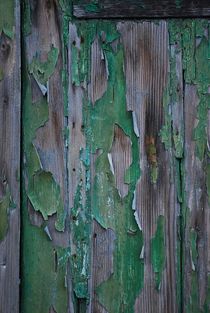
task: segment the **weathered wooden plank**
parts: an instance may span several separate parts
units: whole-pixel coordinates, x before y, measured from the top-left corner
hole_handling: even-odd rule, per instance
[[[63,88],[65,69],[64,41],[62,34],[62,19],[61,8],[56,1],[25,1],[23,10],[24,18],[23,32],[24,36],[23,55],[24,62],[23,66],[23,145],[24,151],[23,174],[22,249],[22,259],[21,312],[25,313],[30,312],[53,312],[60,313],[71,312],[71,288],[68,265],[70,256],[70,247],[69,230],[66,221],[69,217],[68,202],[68,189],[66,165],[67,155],[67,149],[65,143],[67,132],[67,125],[64,113],[64,92]]]
[[[178,312],[181,304],[180,295],[181,281],[179,276],[180,264],[180,244],[177,231],[180,208],[176,178],[176,158],[181,158],[176,150],[175,144],[171,144],[173,135],[182,131],[183,117],[181,52],[175,55],[173,44],[169,46],[168,27],[166,22],[162,21],[158,24],[150,22],[87,22],[83,21],[71,26],[70,48],[72,51],[69,58],[72,77],[70,83],[70,116],[72,132],[70,143],[78,148],[75,157],[70,149],[70,171],[74,202],[74,208],[79,206],[82,212],[91,208],[90,216],[94,219],[91,234],[92,244],[85,239],[85,245],[90,254],[88,259],[91,261],[89,291],[91,301],[87,309],[88,312]],[[84,210],[84,188],[90,189],[90,203]],[[171,81],[175,74],[176,80],[175,91],[169,92]],[[78,184],[80,183],[83,196],[80,201],[76,196]],[[83,221],[84,225],[92,223],[87,217]],[[76,163],[76,178],[71,174]],[[83,166],[81,161],[85,161],[86,171],[85,178]],[[86,256],[83,250],[81,262],[85,260]],[[164,135],[171,142],[168,147]],[[172,56],[174,64],[169,66]],[[78,181],[85,179],[86,185]],[[75,218],[75,223],[80,224],[79,220]],[[91,173],[91,180],[89,181],[89,169]]]
[[[99,0],[95,1],[83,0],[73,0],[73,14],[78,18],[150,18],[159,17],[163,18],[170,17],[205,17],[210,16],[210,6],[208,0],[202,0],[198,1],[194,0],[161,0],[157,1],[151,0],[144,0],[140,1],[136,0],[131,0],[127,1],[119,0],[115,1],[111,0]]]
[[[0,1],[0,100],[0,121],[1,125],[0,134],[0,225],[0,312],[11,313],[9,312],[19,313],[19,255],[20,247],[19,243],[20,239],[20,182],[19,178],[20,172],[20,92],[21,88],[20,77],[20,12],[19,1]]]
[[[135,192],[134,208],[138,217],[144,240],[144,249],[141,256],[144,261],[144,286],[135,303],[135,312],[178,312],[178,307],[176,291],[179,280],[176,268],[177,260],[177,219],[179,212],[179,207],[177,203],[175,181],[173,169],[173,153],[171,149],[165,150],[160,134],[167,122],[167,111],[171,101],[168,90],[170,82],[170,71],[169,62],[170,58],[169,49],[169,40],[167,22],[161,21],[157,24],[150,22],[141,23],[131,22],[119,23],[118,28],[121,34],[125,53],[125,68],[127,103],[127,108],[132,111],[134,129],[139,138],[140,163],[141,173]],[[169,139],[171,136],[171,129],[167,128],[166,132]]]
[[[209,26],[208,21],[200,20],[194,21],[183,22],[179,29],[183,37],[183,64],[185,64],[185,94],[184,98],[185,114],[185,157],[183,169],[183,190],[184,200],[183,205],[184,223],[183,254],[184,260],[183,269],[184,273],[183,280],[183,312],[208,312],[210,308],[209,287],[210,289],[209,268],[209,248],[210,234],[209,223],[210,219],[209,212],[209,187],[208,182],[209,178],[209,174],[208,170],[209,166],[209,134],[208,136],[210,122],[208,113],[210,108],[209,103],[210,64],[209,61]]]

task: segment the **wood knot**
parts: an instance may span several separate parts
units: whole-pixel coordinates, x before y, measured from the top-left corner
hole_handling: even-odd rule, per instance
[[[0,42],[0,47],[1,53],[4,58],[8,58],[8,57],[10,53],[11,48],[10,45],[8,38],[7,40],[5,36],[4,35]]]

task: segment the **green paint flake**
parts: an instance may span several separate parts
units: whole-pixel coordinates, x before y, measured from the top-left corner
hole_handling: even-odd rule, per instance
[[[186,21],[182,31],[183,41],[183,58],[185,73],[185,78],[187,83],[192,83],[196,86],[199,100],[199,103],[197,109],[197,115],[198,123],[194,131],[194,139],[196,143],[196,152],[198,157],[201,161],[204,159],[204,155],[206,151],[207,141],[207,134],[208,112],[210,106],[208,90],[210,77],[210,62],[209,58],[210,52],[209,38],[204,37],[204,30],[209,28],[207,21],[199,19],[201,20],[192,20]],[[195,48],[196,37],[202,37],[199,45]]]
[[[27,205],[27,201],[26,196],[24,196],[23,207],[23,224],[24,236],[22,236],[22,245],[23,249],[22,264],[25,273],[22,276],[22,301],[21,305],[23,313],[40,312],[48,312],[51,306],[55,309],[56,313],[62,313],[67,312],[68,295],[65,276],[67,276],[67,266],[70,255],[70,252],[68,248],[53,247],[52,242],[47,237],[43,229],[31,225],[28,218]],[[37,301],[38,298],[41,301]]]
[[[44,219],[46,220],[53,214],[57,213],[57,219],[55,226],[58,231],[64,231],[65,225],[65,216],[63,200],[62,201],[60,187],[56,182],[52,174],[43,170],[38,153],[33,143],[36,137],[36,131],[41,127],[43,127],[48,120],[49,116],[49,110],[46,97],[44,97],[39,101],[35,103],[32,103],[31,91],[28,85],[26,83],[25,92],[25,103],[23,115],[24,121],[24,128],[23,132],[24,138],[24,148],[26,159],[26,168],[28,179],[28,183],[27,194],[35,210],[41,212]],[[44,83],[52,74],[52,63],[56,66],[56,62],[52,62],[53,56],[49,57],[50,52],[48,55],[51,65],[49,70],[45,62],[43,69],[45,68],[44,79],[40,82]],[[34,61],[32,69],[36,68],[34,64],[38,64],[38,61]],[[24,81],[28,81],[28,76],[26,76]],[[55,51],[52,53],[54,55]]]
[[[57,230],[62,231],[64,230],[64,226],[65,216],[63,213],[63,205],[61,197],[61,191],[59,185],[55,181],[53,177],[52,173],[43,171],[39,171],[41,172],[36,172],[33,176],[28,188],[27,195],[35,210],[40,212],[45,220],[47,220],[49,215],[50,216],[57,213],[57,220],[55,225]]]
[[[173,131],[173,140],[174,144],[175,156],[177,159],[182,159],[183,155],[183,145],[184,147],[183,138],[183,134],[181,134],[177,132]]]
[[[98,1],[95,1],[89,4],[85,5],[85,11],[88,13],[99,13],[100,11],[100,4],[99,6]]]
[[[172,144],[171,139],[171,117],[169,114],[168,110],[168,106],[170,102],[170,99],[169,86],[167,86],[164,92],[163,99],[163,104],[165,115],[165,121],[160,131],[160,134],[161,140],[167,150],[171,148]]]
[[[4,77],[4,73],[2,69],[0,67],[0,83],[2,81]]]
[[[151,260],[153,268],[155,275],[155,281],[156,289],[160,291],[163,271],[165,266],[166,253],[165,248],[165,217],[160,215],[157,222],[157,227],[155,235],[151,240]]]
[[[11,197],[11,195],[8,189],[7,189],[6,193],[0,201],[0,237],[0,241],[2,241],[6,235],[7,231],[8,231],[9,223],[8,218],[9,210],[13,204]]]
[[[91,148],[91,153],[101,152],[96,161],[95,166],[95,178],[92,193],[92,216],[104,228],[112,228],[116,236],[114,256],[114,270],[112,275],[104,282],[99,285],[96,290],[100,303],[104,306],[109,313],[118,313],[122,312],[133,313],[134,309],[135,301],[143,287],[144,267],[143,259],[139,259],[143,244],[143,236],[137,225],[132,208],[133,197],[137,182],[140,176],[139,160],[138,139],[133,130],[132,114],[126,110],[125,85],[125,79],[123,70],[124,58],[123,48],[119,43],[114,51],[110,43],[120,37],[114,23],[99,21],[100,22],[78,23],[78,35],[85,38],[85,42],[80,51],[76,53],[77,58],[72,57],[76,67],[73,81],[79,84],[88,80],[90,71],[90,59],[91,44],[94,40],[95,36],[98,36],[100,44],[107,61],[109,74],[108,84],[107,89],[102,98],[96,101],[94,107],[85,97],[84,102],[83,121],[87,143]],[[115,180],[113,175],[110,170],[110,166],[107,156],[113,144],[115,124],[121,127],[126,136],[129,136],[132,143],[132,163],[125,176],[126,182],[129,182],[129,194],[123,199],[121,199],[115,186]],[[87,162],[84,151],[82,151],[81,157],[83,161]],[[129,230],[134,230],[130,236]]]
[[[59,50],[53,46],[52,46],[51,50],[48,53],[48,57],[46,62],[41,62],[38,57],[34,57],[29,67],[29,71],[40,84],[45,85],[53,73],[55,69],[58,58],[59,52]]]
[[[0,35],[3,31],[5,34],[5,35],[12,39],[14,38],[14,33],[15,17],[14,13],[15,9],[15,2],[14,0],[10,0],[4,1],[5,0],[0,0]]]

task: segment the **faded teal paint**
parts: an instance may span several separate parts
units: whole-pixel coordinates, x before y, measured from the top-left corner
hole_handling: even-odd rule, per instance
[[[151,241],[151,259],[153,270],[155,274],[155,281],[156,289],[160,291],[161,286],[161,282],[166,259],[165,235],[165,217],[160,215],[161,216],[158,216],[156,233],[155,234]]]
[[[115,49],[112,48],[112,42],[119,38],[119,34],[114,23],[99,21],[101,22],[90,22],[76,23],[79,37],[84,38],[79,53],[77,48],[73,47],[73,54],[72,59],[74,63],[72,74],[72,80],[75,85],[79,85],[89,81],[90,65],[90,57],[91,45],[97,35],[107,62],[109,75],[107,89],[102,98],[97,101],[94,106],[89,101],[87,97],[84,97],[83,115],[83,124],[88,146],[91,150],[91,154],[101,151],[95,163],[95,178],[92,193],[92,215],[103,228],[112,228],[116,235],[114,257],[114,268],[113,275],[110,277],[97,288],[97,292],[100,303],[107,309],[109,313],[126,312],[130,313],[134,312],[134,307],[135,301],[143,286],[143,280],[144,264],[140,257],[143,244],[143,236],[136,223],[132,209],[132,203],[137,181],[140,176],[139,160],[138,139],[133,131],[132,118],[131,112],[126,112],[125,85],[125,80],[123,71],[124,55],[122,47],[119,43]],[[121,199],[115,185],[114,177],[110,170],[110,165],[107,156],[111,149],[114,136],[114,128],[116,124],[121,128],[126,136],[130,137],[132,144],[132,163],[125,176],[126,183],[129,183],[129,194],[123,199]],[[89,153],[81,150],[81,158],[86,165],[89,166]],[[129,230],[134,230],[131,236]],[[139,277],[138,281],[135,277]]]
[[[5,0],[0,0],[0,13],[1,11],[0,18],[0,36],[3,31],[5,35],[11,39],[13,39],[14,35],[15,17],[15,0],[11,0],[3,1]]]

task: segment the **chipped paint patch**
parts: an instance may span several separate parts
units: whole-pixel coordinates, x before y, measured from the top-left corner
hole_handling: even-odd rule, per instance
[[[157,290],[160,290],[163,271],[165,266],[166,253],[165,248],[165,217],[160,215],[158,218],[157,223],[157,227],[156,232],[154,236],[151,240],[151,259],[152,265],[155,275],[155,285]]]
[[[24,274],[22,277],[22,289],[24,293],[22,297],[22,305],[21,303],[22,312],[49,312],[50,307],[53,306],[56,312],[61,313],[67,312],[67,299],[68,295],[65,280],[67,273],[67,266],[70,255],[70,250],[66,248],[53,247],[52,242],[46,235],[42,228],[32,226],[28,218],[27,207],[27,200],[24,195],[23,204],[24,209],[23,214],[24,230],[26,234],[22,240],[23,250]],[[42,301],[37,301],[37,299],[42,299]]]
[[[135,300],[143,286],[144,267],[143,260],[139,257],[141,253],[143,244],[143,237],[135,219],[132,208],[133,194],[140,175],[139,161],[138,138],[134,132],[132,113],[126,111],[125,85],[125,81],[123,69],[124,57],[122,47],[118,42],[113,50],[112,43],[120,36],[113,23],[100,21],[78,24],[78,32],[79,36],[86,39],[84,44],[80,46],[79,58],[73,58],[76,67],[74,71],[75,82],[84,85],[91,67],[87,60],[90,60],[90,50],[91,44],[96,36],[99,38],[104,57],[106,59],[108,76],[107,89],[101,98],[97,100],[94,106],[89,102],[85,102],[84,117],[87,142],[91,147],[91,153],[95,153],[100,150],[101,154],[97,158],[95,164],[95,177],[92,192],[92,213],[93,217],[100,225],[106,229],[111,228],[116,235],[114,255],[114,270],[112,275],[98,286],[96,291],[98,296],[99,301],[106,309],[109,313],[124,312],[134,312],[134,308]],[[114,137],[115,125],[119,126],[131,142],[132,163],[126,171],[124,180],[128,186],[128,194],[123,198],[120,197],[115,181],[116,169],[109,164],[113,162],[113,151],[111,152],[112,158],[108,157],[112,147]],[[138,280],[133,279],[138,276]],[[111,297],[114,301],[109,301]]]
[[[88,288],[88,281],[87,279],[89,271],[89,254],[88,250],[89,242],[90,226],[88,213],[84,204],[82,188],[83,190],[83,182],[80,182],[77,188],[74,201],[74,206],[71,210],[71,217],[72,221],[71,223],[73,238],[73,244],[71,256],[72,271],[73,275],[72,274],[73,282],[73,287],[75,294],[78,299],[87,299],[89,295]]]
[[[26,90],[25,101],[26,105],[24,111],[24,120],[25,124],[24,133],[24,147],[26,158],[26,165],[28,180],[27,194],[35,210],[40,212],[45,220],[50,216],[57,213],[57,219],[55,226],[58,231],[64,231],[65,225],[65,220],[64,205],[61,196],[60,186],[56,182],[52,174],[43,170],[38,153],[33,143],[33,142],[36,137],[36,131],[47,123],[49,116],[49,111],[46,97],[44,97],[38,102],[32,103],[31,91],[28,86]],[[49,64],[46,62],[42,63],[37,59],[33,59],[30,68],[31,73],[33,73],[34,77],[43,84],[46,84],[49,78],[52,74],[57,61],[58,52],[56,48],[52,48],[51,52],[48,53]]]

